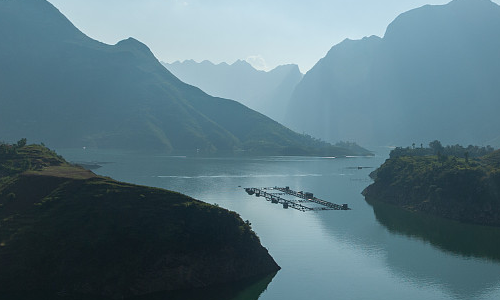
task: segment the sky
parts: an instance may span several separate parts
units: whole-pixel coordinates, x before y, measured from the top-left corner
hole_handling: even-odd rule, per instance
[[[372,35],[383,36],[388,25],[401,13],[427,4],[442,5],[450,0],[260,0],[48,0],[84,33],[95,39],[108,44],[114,44],[129,37],[133,37],[146,44],[159,60],[166,62],[183,61],[191,58],[198,62],[209,60],[215,63],[225,62],[232,63],[239,59],[246,60],[258,69],[269,70],[279,65],[294,63],[305,73],[336,44],[347,38],[356,39]]]

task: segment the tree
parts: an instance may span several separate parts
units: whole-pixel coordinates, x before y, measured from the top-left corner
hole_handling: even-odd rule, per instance
[[[439,161],[441,164],[442,167],[446,161],[447,161],[448,157],[447,155],[441,153],[441,151],[438,151],[437,154],[438,163]]]
[[[25,138],[20,139],[22,140],[17,141],[17,145],[19,148],[24,147],[27,143],[27,139]]]
[[[434,151],[434,154],[436,154],[440,152],[443,152],[444,148],[439,140],[435,140],[429,143],[429,147]]]

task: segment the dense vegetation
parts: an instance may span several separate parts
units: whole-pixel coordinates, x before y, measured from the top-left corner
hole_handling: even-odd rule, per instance
[[[359,153],[323,142],[319,145],[309,137],[292,131],[267,117],[235,101],[210,96],[199,89],[182,82],[162,66],[147,46],[132,38],[121,41],[115,45],[106,45],[90,38],[81,32],[55,8],[45,0],[2,0],[0,4],[0,105],[0,137],[12,142],[22,135],[33,141],[43,140],[52,147],[91,147],[189,154],[215,154],[226,155],[236,153],[255,155],[363,155],[369,153],[364,149]]]
[[[28,170],[39,170],[50,165],[60,165],[64,163],[64,159],[53,151],[43,146],[43,144],[39,146],[33,145],[29,147],[25,147],[28,139],[24,138],[13,144],[9,144],[4,142],[0,142],[0,178],[4,179],[12,175]]]
[[[390,152],[390,158],[393,158],[405,156],[427,156],[431,155],[442,156],[452,156],[464,158],[474,158],[483,156],[489,154],[495,150],[489,145],[485,147],[482,147],[470,145],[466,148],[458,144],[454,145],[447,145],[446,147],[442,146],[441,141],[435,140],[429,143],[429,147],[424,148],[422,143],[419,148],[418,146],[417,148],[414,142],[411,147],[397,147]]]
[[[0,292],[15,291],[46,290],[55,292],[80,293],[118,298],[159,291],[198,288],[276,272],[279,268],[250,227],[249,222],[244,222],[236,213],[198,201],[178,193],[119,182],[98,176],[87,170],[71,165],[55,153],[40,145],[23,145],[25,141],[20,144],[11,145],[1,144],[0,167],[0,262]]]
[[[490,152],[491,148],[484,148],[490,153],[480,157],[473,157],[466,155],[462,157],[438,153],[438,155],[401,155],[421,152],[425,150],[407,149],[402,152],[398,148],[382,166],[372,173],[375,182],[363,191],[367,201],[380,201],[393,204],[406,209],[424,212],[460,221],[479,224],[500,226],[500,150]],[[484,149],[480,148],[470,147],[466,149],[477,149],[480,154]],[[461,153],[461,147],[450,147],[458,149]],[[432,151],[428,149],[424,151]]]

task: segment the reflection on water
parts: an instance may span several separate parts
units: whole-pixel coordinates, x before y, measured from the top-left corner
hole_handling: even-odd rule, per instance
[[[291,175],[281,174],[248,174],[244,175],[207,175],[189,176],[167,175],[159,175],[156,177],[161,178],[167,178],[186,179],[209,178],[264,178],[287,177],[318,177],[323,175],[321,174],[295,174]]]
[[[272,281],[276,273],[260,278],[256,278],[235,283],[208,288],[185,291],[169,292],[139,297],[129,298],[132,300],[188,300],[257,300],[260,296],[267,288]]]
[[[256,296],[238,295],[223,299],[295,300],[368,299],[494,300],[500,299],[500,249],[498,243],[500,236],[497,230],[447,221],[369,205],[360,193],[370,182],[368,174],[381,164],[387,156],[349,158],[345,159],[285,157],[233,158],[176,157],[124,154],[100,151],[82,153],[76,151],[60,151],[68,159],[89,161],[112,161],[116,163],[103,165],[97,172],[124,181],[175,190],[209,203],[216,203],[241,215],[244,220],[249,220],[264,245],[282,268],[267,288],[257,288]],[[314,192],[317,197],[336,203],[347,203],[352,211],[302,212],[283,208],[244,192],[243,187],[263,187],[268,186],[289,186],[295,190]]]
[[[420,213],[411,212],[383,203],[374,201],[369,203],[373,208],[377,221],[391,232],[417,238],[430,243],[434,246],[442,250],[465,256],[492,259],[490,260],[500,261],[500,228],[467,224],[462,223]]]
[[[183,291],[163,292],[138,297],[126,298],[133,300],[257,300],[266,289],[273,279],[276,273],[262,277],[250,279],[234,283],[207,288]],[[109,300],[109,298],[94,296],[70,295],[65,293],[39,292],[30,292],[26,293],[18,293],[4,294],[0,295],[0,299],[5,300]]]

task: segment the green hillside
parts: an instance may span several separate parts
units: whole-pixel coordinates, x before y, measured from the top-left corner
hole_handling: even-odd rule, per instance
[[[55,8],[45,0],[2,0],[0,4],[0,102],[0,136],[6,141],[14,141],[21,135],[33,141],[43,141],[52,147],[91,147],[191,154],[195,153],[216,154],[238,153],[279,155],[288,154],[315,155],[330,147],[329,155],[341,155],[330,144],[321,143],[319,152],[313,139],[291,131],[274,121],[234,101],[211,97],[195,87],[183,83],[165,69],[146,46],[133,38],[126,39],[114,45],[107,45],[91,39],[81,32]],[[369,154],[364,148],[362,153],[349,153],[354,155]]]
[[[407,149],[405,155],[395,155],[391,152],[391,157],[382,166],[372,173],[375,181],[362,192],[368,202],[383,202],[398,206],[411,211],[419,211],[463,222],[476,224],[500,226],[500,149],[477,158],[473,158],[468,154],[462,157],[443,154],[439,152],[435,155],[411,155],[411,152],[422,152],[418,148],[414,150]]]
[[[97,295],[113,298],[126,297],[154,292],[207,287],[273,273],[279,269],[248,224],[242,221],[237,213],[204,203],[175,192],[129,184],[98,176],[87,170],[69,164],[63,159],[42,145],[19,145],[0,144],[0,262],[0,293],[25,291],[45,291]]]

